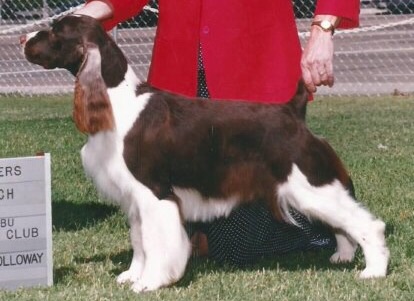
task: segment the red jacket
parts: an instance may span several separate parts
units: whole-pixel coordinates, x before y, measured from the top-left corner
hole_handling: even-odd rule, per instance
[[[148,80],[155,87],[189,96],[195,96],[197,84],[197,58],[199,41],[202,45],[207,84],[212,98],[239,99],[264,102],[286,102],[294,95],[297,82],[301,75],[300,63],[301,49],[294,17],[291,0],[159,0],[159,19]],[[342,17],[339,28],[348,28],[358,26],[360,0],[318,0],[315,14],[327,14]],[[114,10],[113,18],[104,22],[105,29],[109,29],[139,13],[148,0],[126,0],[120,1],[110,0]]]

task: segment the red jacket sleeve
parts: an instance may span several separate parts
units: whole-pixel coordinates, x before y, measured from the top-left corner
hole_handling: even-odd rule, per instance
[[[332,15],[336,16],[341,17],[341,21],[339,24],[338,28],[351,28],[359,26],[359,22],[360,2],[359,0],[318,0],[316,6],[315,15]]]
[[[102,23],[103,27],[107,30],[109,30],[116,26],[117,24],[127,20],[137,15],[143,8],[148,2],[148,0],[86,0],[87,3],[94,1],[103,1],[112,6],[113,12],[113,16],[109,19],[104,20]]]

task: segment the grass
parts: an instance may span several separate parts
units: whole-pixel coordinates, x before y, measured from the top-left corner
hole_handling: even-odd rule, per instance
[[[11,157],[32,155],[39,151],[51,152],[52,159],[53,238],[54,244],[54,286],[50,288],[34,288],[8,292],[0,291],[0,300],[14,301],[39,300],[229,300],[412,300],[414,293],[414,236],[412,232],[414,225],[414,97],[342,98],[322,98],[309,105],[308,123],[315,133],[326,137],[344,160],[353,177],[359,199],[374,213],[382,218],[387,224],[387,239],[391,252],[390,272],[386,279],[361,281],[356,278],[357,271],[364,267],[364,262],[360,251],[352,264],[333,266],[328,261],[330,254],[326,252],[312,253],[299,253],[263,260],[252,266],[241,268],[222,266],[207,260],[197,260],[191,262],[183,279],[175,286],[150,293],[139,295],[132,293],[127,286],[117,286],[115,276],[127,267],[132,255],[128,239],[128,230],[125,217],[115,208],[101,202],[93,187],[83,174],[78,152],[87,138],[76,131],[71,119],[71,97],[37,97],[29,98],[2,96],[0,100],[0,157]]]

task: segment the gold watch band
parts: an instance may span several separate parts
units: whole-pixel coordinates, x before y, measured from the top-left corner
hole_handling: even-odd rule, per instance
[[[332,35],[334,35],[335,29],[335,25],[329,21],[327,20],[320,20],[318,21],[313,21],[311,24],[311,26],[317,26],[323,30],[323,31],[327,32],[331,32]]]

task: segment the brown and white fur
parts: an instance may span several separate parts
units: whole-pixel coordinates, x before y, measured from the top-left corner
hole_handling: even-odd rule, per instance
[[[312,219],[318,219],[333,228],[337,242],[337,251],[330,257],[333,263],[353,261],[357,245],[361,246],[367,266],[360,274],[360,278],[386,277],[389,255],[384,236],[385,224],[370,213],[355,200],[352,182],[341,162],[327,142],[311,134],[304,122],[307,94],[300,82],[296,95],[288,105],[270,105],[233,101],[191,99],[157,90],[139,81],[121,51],[93,18],[73,15],[65,17],[54,24],[50,30],[29,34],[21,39],[27,59],[46,68],[65,68],[76,76],[74,119],[79,130],[88,134],[88,140],[81,152],[84,169],[102,193],[121,207],[128,217],[131,230],[131,240],[134,253],[130,268],[118,276],[118,283],[132,282],[134,291],[138,292],[158,289],[178,281],[183,276],[190,253],[190,243],[183,226],[183,221],[210,221],[221,216],[226,216],[240,204],[258,201],[265,202],[276,217],[293,222],[289,215],[289,208],[293,208]]]

